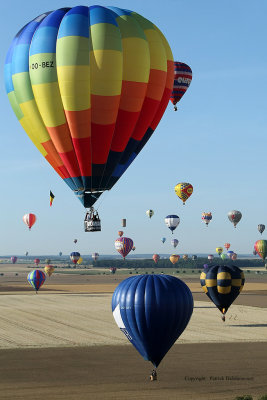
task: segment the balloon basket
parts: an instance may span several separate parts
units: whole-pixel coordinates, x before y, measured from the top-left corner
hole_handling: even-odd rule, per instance
[[[94,232],[101,231],[101,221],[100,219],[97,210],[96,212],[92,206],[89,211],[86,212],[86,215],[84,221],[84,231],[87,232]]]

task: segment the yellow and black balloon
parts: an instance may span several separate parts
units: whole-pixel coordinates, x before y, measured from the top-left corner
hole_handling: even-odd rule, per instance
[[[201,273],[200,278],[201,285],[204,292],[216,306],[221,312],[224,316],[231,305],[238,296],[242,290],[244,285],[245,279],[244,274],[242,270],[235,266],[220,266],[211,266]]]

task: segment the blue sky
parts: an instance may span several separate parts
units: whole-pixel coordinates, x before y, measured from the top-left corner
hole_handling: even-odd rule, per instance
[[[229,242],[236,253],[251,253],[256,240],[262,238],[256,229],[259,223],[267,224],[266,202],[267,192],[266,178],[267,88],[267,56],[266,47],[267,27],[266,22],[267,4],[265,0],[252,1],[244,0],[215,0],[119,1],[98,3],[102,5],[112,5],[136,11],[153,22],[162,30],[172,49],[175,60],[184,62],[191,66],[193,73],[192,84],[180,103],[178,111],[174,113],[171,102],[151,139],[135,161],[112,190],[102,196],[97,204],[102,221],[102,232],[93,234],[83,232],[84,209],[71,191],[46,162],[29,140],[13,113],[6,96],[3,77],[1,81],[0,102],[2,121],[0,130],[2,149],[0,158],[1,194],[0,255],[11,254],[21,255],[27,250],[32,255],[56,254],[61,250],[65,255],[77,249],[82,254],[89,254],[96,251],[102,254],[116,254],[114,243],[123,218],[127,218],[125,234],[133,239],[138,253],[172,253],[171,239],[176,238],[180,241],[175,253],[215,253],[215,248]],[[0,51],[2,72],[6,53],[13,37],[24,24],[43,12],[66,6],[79,5],[80,1],[56,1],[36,2],[30,0],[23,2],[19,1],[5,2],[1,10],[1,34]],[[194,187],[194,193],[184,207],[174,192],[174,186],[181,181],[191,182]],[[178,214],[182,221],[172,236],[163,219],[169,214]],[[243,217],[236,230],[228,220],[227,212],[233,209],[241,210]],[[30,233],[22,221],[22,217],[27,211],[37,214],[37,222]],[[214,217],[208,228],[200,221],[202,211],[211,211]],[[56,195],[53,207],[49,207],[49,189]],[[156,212],[150,221],[145,213],[150,207]],[[164,245],[160,242],[163,235],[168,239]],[[74,246],[73,238],[78,238],[78,243]],[[96,3],[83,2],[84,6]]]

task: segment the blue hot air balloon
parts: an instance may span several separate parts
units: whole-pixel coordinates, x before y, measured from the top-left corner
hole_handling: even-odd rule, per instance
[[[33,270],[28,274],[28,278],[27,278],[29,283],[36,291],[36,293],[43,284],[45,281],[46,278],[45,273],[39,270]]]
[[[185,283],[176,277],[167,275],[156,275],[142,275],[127,278],[118,285],[113,294],[112,301],[112,310],[114,318],[118,326],[145,360],[151,361],[156,368],[166,354],[185,329],[189,321],[193,311],[193,299],[191,291]]]
[[[165,244],[166,239],[164,236],[161,240],[163,244],[164,242]]]

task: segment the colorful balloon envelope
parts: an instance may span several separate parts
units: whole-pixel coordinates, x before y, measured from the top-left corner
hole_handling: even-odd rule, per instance
[[[191,291],[184,282],[175,277],[162,274],[156,275],[142,275],[127,278],[118,285],[113,294],[112,301],[112,310],[115,321],[120,329],[126,336],[145,360],[150,361],[156,368],[163,358],[185,329],[191,317],[193,310],[193,299]]]
[[[154,211],[151,209],[150,209],[146,211],[146,215],[150,218],[154,215]]]
[[[173,88],[170,99],[174,106],[174,110],[177,111],[177,107],[176,104],[180,101],[182,97],[185,93],[190,85],[192,80],[192,71],[190,67],[186,64],[181,62],[174,62],[174,79]]]
[[[186,254],[184,254],[182,258],[183,258],[183,260],[187,261],[188,259],[188,255]]]
[[[112,267],[109,269],[112,274],[115,274],[117,268],[116,267]]]
[[[78,252],[73,252],[70,254],[70,258],[72,262],[76,265],[80,257],[80,253]]]
[[[208,256],[208,260],[211,262],[214,258],[215,257],[211,254],[209,255]]]
[[[115,242],[115,248],[122,256],[125,260],[125,258],[132,249],[133,245],[133,243],[132,239],[125,237],[120,237],[122,238],[118,238]]]
[[[264,261],[267,255],[267,240],[257,240],[254,245],[254,249],[259,256],[260,256]]]
[[[241,219],[242,217],[242,213],[241,212],[236,210],[231,210],[233,211],[228,212],[228,218],[234,225],[235,228],[237,224]]]
[[[123,233],[123,231],[118,231],[118,235],[119,237],[123,236],[124,231]]]
[[[36,220],[36,216],[34,214],[30,213],[29,214],[25,214],[23,217],[23,221],[28,227],[30,231],[32,227],[35,224]]]
[[[226,259],[226,255],[225,254],[221,254],[220,256],[222,260]]]
[[[34,261],[35,265],[38,266],[40,262],[40,259],[39,258],[35,258]]]
[[[156,254],[154,254],[152,258],[153,258],[154,262],[157,264],[160,258],[160,255]]]
[[[171,244],[175,249],[179,243],[179,240],[175,239],[172,239],[171,242]]]
[[[220,255],[222,254],[223,250],[223,248],[221,247],[217,247],[216,250],[217,254]]]
[[[175,264],[179,261],[180,257],[180,256],[176,254],[172,254],[169,259],[173,265]]]
[[[265,229],[265,225],[263,224],[259,224],[258,227],[258,231],[262,234],[263,233]]]
[[[94,261],[98,261],[97,260],[99,257],[99,253],[95,252],[96,253],[92,253],[92,257]]]
[[[224,246],[227,251],[230,247],[230,243],[225,243]]]
[[[17,257],[16,256],[12,256],[11,259],[12,264],[15,264],[17,261]]]
[[[176,215],[167,215],[165,219],[165,223],[169,229],[173,232],[179,224],[180,222],[180,218]]]
[[[206,225],[207,227],[208,225],[212,219],[212,213],[210,212],[203,212],[202,215],[202,220]]]
[[[193,192],[193,187],[190,183],[186,183],[184,182],[182,183],[178,183],[175,187],[174,189],[177,196],[182,200],[183,204],[185,204],[185,203],[189,197],[190,197]]]
[[[220,266],[211,266],[201,273],[200,278],[201,285],[203,290],[220,311],[225,314],[230,306],[240,293],[243,288],[245,280],[244,274],[242,270],[235,266]]]
[[[48,265],[44,267],[44,270],[47,276],[48,274],[49,278],[53,273],[55,269],[52,265]]]
[[[253,250],[253,255],[257,255],[257,251],[255,250]]]
[[[172,91],[174,63],[171,50],[164,36],[154,24],[135,12],[115,7],[106,7],[95,5],[90,7],[76,6],[72,8],[63,8],[50,12],[45,12],[25,25],[16,35],[8,51],[5,68],[5,85],[11,105],[22,126],[36,147],[75,194],[85,207],[91,207],[105,190],[109,190],[119,179],[142,149],[153,133],[165,111]]]
[[[37,292],[44,283],[46,278],[44,273],[42,271],[38,270],[34,270],[29,273],[27,278],[29,283],[35,290]]]

